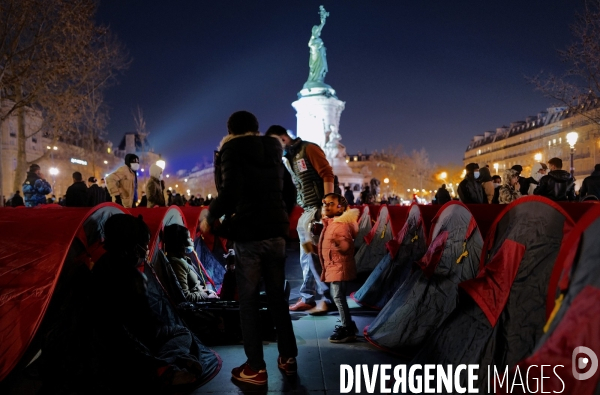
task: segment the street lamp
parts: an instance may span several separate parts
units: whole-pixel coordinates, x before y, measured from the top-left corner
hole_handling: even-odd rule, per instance
[[[166,162],[164,160],[160,159],[158,161],[157,159],[156,165],[162,169],[163,170],[164,170],[166,166]]]
[[[55,176],[59,174],[59,170],[55,167],[51,167],[49,170],[49,172],[52,177],[52,182],[53,180],[52,187],[53,192],[54,194],[55,186]]]
[[[494,163],[493,166],[495,170],[496,176],[498,173],[499,164],[498,163]]]
[[[567,141],[570,146],[570,163],[571,167],[570,172],[572,177],[574,174],[574,147],[576,143],[578,138],[578,133],[574,131],[573,132],[569,132],[566,137]]]
[[[447,177],[447,173],[446,172],[442,172],[440,175],[440,179],[444,180],[445,181]]]
[[[537,162],[541,162],[542,158],[542,154],[540,153],[536,153],[534,156],[534,160]]]

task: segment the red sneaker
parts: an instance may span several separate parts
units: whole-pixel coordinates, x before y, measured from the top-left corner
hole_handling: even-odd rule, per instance
[[[292,376],[297,374],[297,365],[296,358],[292,357],[285,359],[283,357],[279,356],[277,360],[278,366],[279,369],[288,376]]]
[[[232,371],[232,378],[235,380],[256,385],[263,385],[267,384],[267,374],[266,369],[262,369],[258,371],[253,370],[248,363],[245,363],[239,367],[234,368]]]

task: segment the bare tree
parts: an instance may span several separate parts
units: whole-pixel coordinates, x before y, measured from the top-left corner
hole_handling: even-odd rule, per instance
[[[15,114],[17,121],[17,166],[15,172],[14,189],[18,189],[28,166],[26,155],[26,140],[41,133],[50,139],[67,141],[85,130],[77,126],[85,120],[82,110],[92,95],[96,95],[113,81],[117,71],[125,69],[128,64],[126,53],[106,27],[97,25],[94,20],[96,5],[94,0],[0,0],[0,101],[8,106],[0,114],[0,124]],[[26,111],[32,111],[39,115],[42,121],[41,125],[33,130],[26,127]]]
[[[600,113],[594,110],[595,106],[590,109],[589,103],[600,98],[600,0],[584,0],[584,10],[576,14],[575,21],[571,26],[571,31],[575,41],[564,50],[558,50],[559,57],[568,67],[566,72],[561,76],[540,74],[528,80],[546,96],[556,100],[560,105],[568,107],[572,111],[580,114],[596,123],[600,123]]]

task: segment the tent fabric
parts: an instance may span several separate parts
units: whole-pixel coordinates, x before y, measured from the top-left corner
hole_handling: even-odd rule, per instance
[[[361,247],[365,243],[364,238],[371,230],[373,225],[371,219],[369,205],[360,205],[358,206],[353,206],[353,208],[358,208],[360,211],[360,215],[358,221],[358,231],[357,235],[354,240],[355,252],[358,252]]]
[[[512,366],[531,352],[541,335],[546,317],[546,301],[550,280],[554,271],[561,269],[561,264],[556,265],[558,252],[565,235],[572,229],[573,223],[567,213],[556,203],[538,196],[527,196],[509,204],[493,223],[485,242],[477,277],[461,283],[460,305],[434,333],[415,357],[412,363],[457,364],[480,364],[478,385],[482,390],[487,382],[487,367],[492,366]],[[460,376],[460,383],[466,384],[466,374]]]
[[[384,257],[387,253],[386,248],[386,243],[391,240],[393,236],[391,222],[391,217],[389,213],[388,207],[384,205],[380,207],[378,219],[368,234],[364,238],[365,242],[355,254],[355,261],[358,274],[365,273],[370,273]]]
[[[395,237],[387,243],[386,247],[388,252],[369,276],[360,289],[349,296],[361,305],[379,310],[382,309],[396,291],[409,276],[414,262],[420,259],[425,253],[427,249],[427,228],[421,213],[423,206],[413,204],[410,208],[405,224]]]
[[[65,261],[78,235],[90,235],[90,240],[84,240],[87,244],[94,244],[93,240],[99,236],[90,230],[81,232],[81,228],[91,216],[99,224],[103,224],[101,217],[110,212],[124,212],[122,208],[112,203],[106,203],[92,208],[76,208],[34,209],[16,210],[9,208],[0,208],[0,232],[2,239],[0,246],[0,319],[0,382],[15,368],[30,346],[43,320],[62,272]],[[33,229],[50,229],[35,237],[31,234]],[[79,242],[83,246],[84,239]]]
[[[299,238],[297,230],[297,226],[299,218],[300,218],[304,211],[300,206],[296,205],[293,209],[289,216],[290,227],[289,232],[289,236],[290,240],[300,241],[299,240]]]
[[[591,395],[600,391],[600,370],[587,380],[576,380],[572,374],[574,360],[572,356],[576,347],[586,347],[592,350],[596,355],[600,355],[600,338],[597,331],[600,326],[600,271],[597,264],[600,259],[600,245],[597,238],[600,233],[600,206],[594,204],[563,241],[557,261],[564,264],[561,277],[558,283],[558,295],[549,292],[549,296],[556,296],[561,302],[557,304],[555,314],[548,314],[549,319],[546,325],[546,331],[537,344],[533,353],[517,365],[521,371],[531,368],[535,373],[540,369],[532,365],[548,364],[565,366],[557,369],[557,373],[564,382],[565,393]],[[544,390],[560,392],[564,385],[553,376],[544,386]],[[575,366],[576,372],[586,373],[580,370]]]
[[[444,204],[433,220],[430,235],[431,242],[426,253],[414,268],[409,277],[396,292],[371,324],[364,330],[365,338],[374,345],[390,352],[404,356],[412,356],[445,319],[454,311],[458,302],[458,283],[476,277],[483,244],[483,240],[472,215],[464,204],[455,201]]]

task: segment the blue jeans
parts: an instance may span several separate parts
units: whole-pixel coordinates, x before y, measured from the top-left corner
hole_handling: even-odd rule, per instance
[[[306,228],[307,224],[314,218],[315,211],[307,211],[303,213],[298,222],[297,229],[300,241],[300,262],[303,278],[303,282],[299,290],[300,295],[303,302],[308,303],[315,302],[316,299],[321,299],[331,304],[331,299],[328,285],[320,280],[321,268],[318,255],[311,253],[307,253],[302,249],[302,244],[310,240],[310,236]],[[318,242],[316,239],[311,241]]]
[[[349,309],[347,302],[346,293],[346,288],[347,283],[344,281],[337,282],[330,282],[331,290],[331,294],[332,298],[338,309],[340,316],[341,325],[348,328],[352,321]]]
[[[235,269],[240,305],[240,319],[245,351],[248,363],[252,369],[257,371],[266,368],[264,360],[259,312],[259,297],[261,278],[263,279],[266,293],[268,297],[269,310],[276,328],[278,350],[281,357],[297,357],[297,346],[287,302],[284,294],[285,272],[285,240],[281,238],[273,238],[269,240],[245,242],[233,242],[236,265]]]

